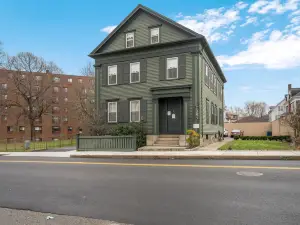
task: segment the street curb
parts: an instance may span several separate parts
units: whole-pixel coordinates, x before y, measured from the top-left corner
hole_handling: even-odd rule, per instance
[[[89,158],[118,159],[204,159],[231,160],[300,160],[300,155],[298,156],[275,156],[277,155],[269,156],[245,156],[241,155],[237,156],[224,155],[212,156],[198,155],[200,156],[190,155],[183,156],[173,155],[78,155],[74,154],[76,155],[70,155],[70,158]]]

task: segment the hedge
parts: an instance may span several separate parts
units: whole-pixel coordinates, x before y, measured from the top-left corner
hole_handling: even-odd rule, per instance
[[[240,139],[241,140],[267,140],[282,141],[291,142],[291,137],[289,136],[235,136],[234,139],[236,140]]]

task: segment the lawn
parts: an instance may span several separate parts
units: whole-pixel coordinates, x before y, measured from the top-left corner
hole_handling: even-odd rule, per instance
[[[235,140],[233,141],[228,143],[219,148],[219,150],[229,150],[230,146],[232,150],[293,150],[293,148],[286,142],[277,141],[261,140]]]
[[[68,140],[64,140],[50,141],[32,142],[30,143],[30,147],[29,149],[25,149],[24,147],[24,143],[17,142],[15,143],[7,143],[3,141],[0,142],[0,152],[28,152],[38,150],[44,150],[48,149],[64,147],[69,146],[75,146],[76,144],[76,139],[70,139]]]

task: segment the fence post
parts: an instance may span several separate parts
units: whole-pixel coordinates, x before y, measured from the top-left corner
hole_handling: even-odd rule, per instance
[[[80,137],[80,133],[77,133],[76,136],[76,149],[78,152],[79,148],[79,143]]]

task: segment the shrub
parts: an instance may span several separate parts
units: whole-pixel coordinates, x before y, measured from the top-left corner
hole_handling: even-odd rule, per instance
[[[200,136],[196,131],[192,130],[187,130],[187,134],[190,136],[187,138],[187,143],[189,144],[189,148],[193,148],[199,146],[200,144]]]
[[[235,136],[234,139],[237,140],[239,139],[244,140],[260,140],[281,141],[291,142],[292,140],[290,136]]]
[[[237,140],[241,138],[240,136],[234,136],[234,140]]]
[[[135,135],[136,137],[136,143],[137,149],[146,145],[146,133],[144,132],[143,123],[141,122],[139,123],[132,123],[128,125],[120,125],[120,124],[116,126],[109,131],[109,135],[116,136],[120,136]]]

